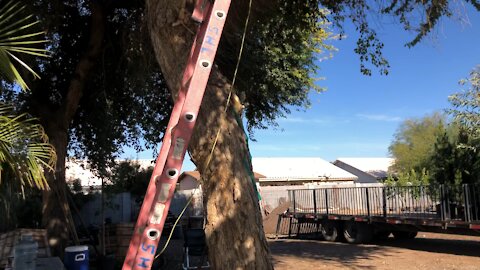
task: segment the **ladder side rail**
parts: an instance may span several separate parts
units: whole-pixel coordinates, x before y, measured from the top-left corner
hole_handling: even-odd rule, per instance
[[[171,145],[171,131],[178,123],[185,101],[188,85],[194,72],[195,64],[194,54],[197,43],[203,39],[200,35],[200,31],[198,30],[191,49],[189,58],[183,74],[181,86],[173,108],[171,114],[162,142],[161,148],[155,164],[143,202],[140,210],[132,237],[126,255],[122,269],[126,270],[132,269],[134,260],[139,247],[142,233],[146,223],[147,223],[149,212],[153,203],[156,192],[156,181],[158,176],[162,173]],[[207,10],[210,6],[207,4],[209,6],[204,7],[203,12],[207,14]]]
[[[168,156],[162,173],[157,181],[156,195],[149,215],[148,224],[142,234],[140,243],[134,263],[133,269],[150,269],[161,234],[178,178],[183,161],[194,127],[207,83],[223,28],[230,3],[230,0],[220,1],[220,0],[215,1],[208,17],[208,23],[202,25],[200,32],[204,37],[201,43],[196,49],[195,55],[198,56],[194,72],[189,85],[185,102],[178,124],[172,132],[172,143],[174,147],[170,147]]]
[[[140,210],[127,254],[124,263],[132,262],[135,257],[139,245],[141,233],[148,219],[148,214],[153,203],[156,192],[156,181],[158,176],[162,173],[171,144],[171,129],[177,125],[181,110],[185,99],[185,95],[184,91],[180,91],[176,102],[172,111],[171,115],[162,143],[161,149],[156,161],[143,202]]]

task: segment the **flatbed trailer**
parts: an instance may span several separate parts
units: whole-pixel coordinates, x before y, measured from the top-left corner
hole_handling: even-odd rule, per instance
[[[395,238],[406,239],[415,237],[418,231],[470,235],[480,236],[480,185],[469,185],[465,184],[458,186],[448,185],[426,186],[387,186],[365,187],[340,187],[288,190],[288,194],[290,205],[289,209],[278,217],[277,230],[278,235],[281,224],[285,219],[289,220],[289,235],[295,231],[294,223],[298,234],[301,223],[314,224],[325,240],[332,241],[343,239],[350,243],[361,243],[368,242],[374,238],[386,238],[392,233]]]

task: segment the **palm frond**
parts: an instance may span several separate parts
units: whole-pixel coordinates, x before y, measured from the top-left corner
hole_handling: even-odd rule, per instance
[[[9,169],[20,182],[21,186],[28,186],[42,189],[49,188],[44,174],[45,170],[54,171],[56,156],[53,146],[48,143],[48,138],[41,126],[35,123],[35,119],[28,118],[26,114],[16,115],[13,112],[12,107],[0,102],[0,163],[2,166],[2,170]]]
[[[35,76],[33,77],[40,78],[40,76],[32,69],[25,63],[21,60],[11,53],[7,52],[9,56],[13,58],[15,60],[31,73]]]
[[[27,21],[33,17],[33,15],[29,15],[19,20],[17,20],[7,26],[0,31],[0,33],[7,31],[10,31],[10,29],[14,29],[14,32],[25,29],[34,25],[39,22],[36,22],[25,25],[23,25],[21,24]],[[20,27],[14,28],[18,25],[20,25]],[[9,33],[11,32],[6,32],[8,33],[1,34],[4,35]],[[10,33],[9,35],[11,35]]]
[[[7,29],[2,29],[0,32],[1,33],[0,35],[3,39],[7,40],[10,37],[18,37],[13,35],[14,34],[21,31],[29,28],[39,23],[40,22],[36,21],[16,28],[8,32],[4,33],[1,32],[3,31],[10,30],[8,29],[12,28],[10,24]],[[24,18],[23,17],[22,21],[26,21],[29,17],[28,16]]]
[[[5,8],[6,10],[1,9],[3,11],[0,16],[0,25],[11,19],[13,17],[19,12],[23,10],[25,7],[26,6],[22,6],[18,8],[17,8],[20,4],[20,2],[19,2],[10,1],[5,4]]]
[[[22,67],[36,78],[40,76],[22,59],[21,55],[27,55],[43,57],[48,57],[48,51],[38,46],[49,41],[40,37],[45,32],[36,30],[33,26],[39,24],[31,14],[25,14],[25,6],[18,1],[10,0],[0,7],[0,75],[7,81],[16,83],[24,90],[28,89],[28,86],[18,69]]]
[[[20,85],[21,89],[28,89],[28,86],[18,72],[16,68],[13,64],[6,51],[1,47],[0,48],[0,74],[3,78],[4,79],[10,82],[15,82]]]
[[[47,32],[43,31],[41,31],[39,32],[33,33],[16,36],[13,36],[12,38],[11,32],[6,33],[4,34],[0,34],[0,38],[4,35],[8,37],[3,39],[3,40],[7,41],[23,39],[26,38],[30,38],[36,36],[43,35]]]

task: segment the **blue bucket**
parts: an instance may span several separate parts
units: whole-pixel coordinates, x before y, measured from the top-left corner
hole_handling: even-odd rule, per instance
[[[72,246],[65,249],[64,264],[67,270],[88,270],[89,268],[89,255],[88,246]]]

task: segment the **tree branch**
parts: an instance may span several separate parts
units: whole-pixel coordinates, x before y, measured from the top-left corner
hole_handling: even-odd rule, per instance
[[[87,50],[78,62],[68,89],[67,94],[59,114],[63,116],[63,124],[67,127],[75,114],[82,96],[86,81],[87,81],[88,75],[91,72],[95,65],[96,60],[102,52],[106,23],[105,7],[93,0],[90,5],[91,7],[91,13],[90,36]]]

